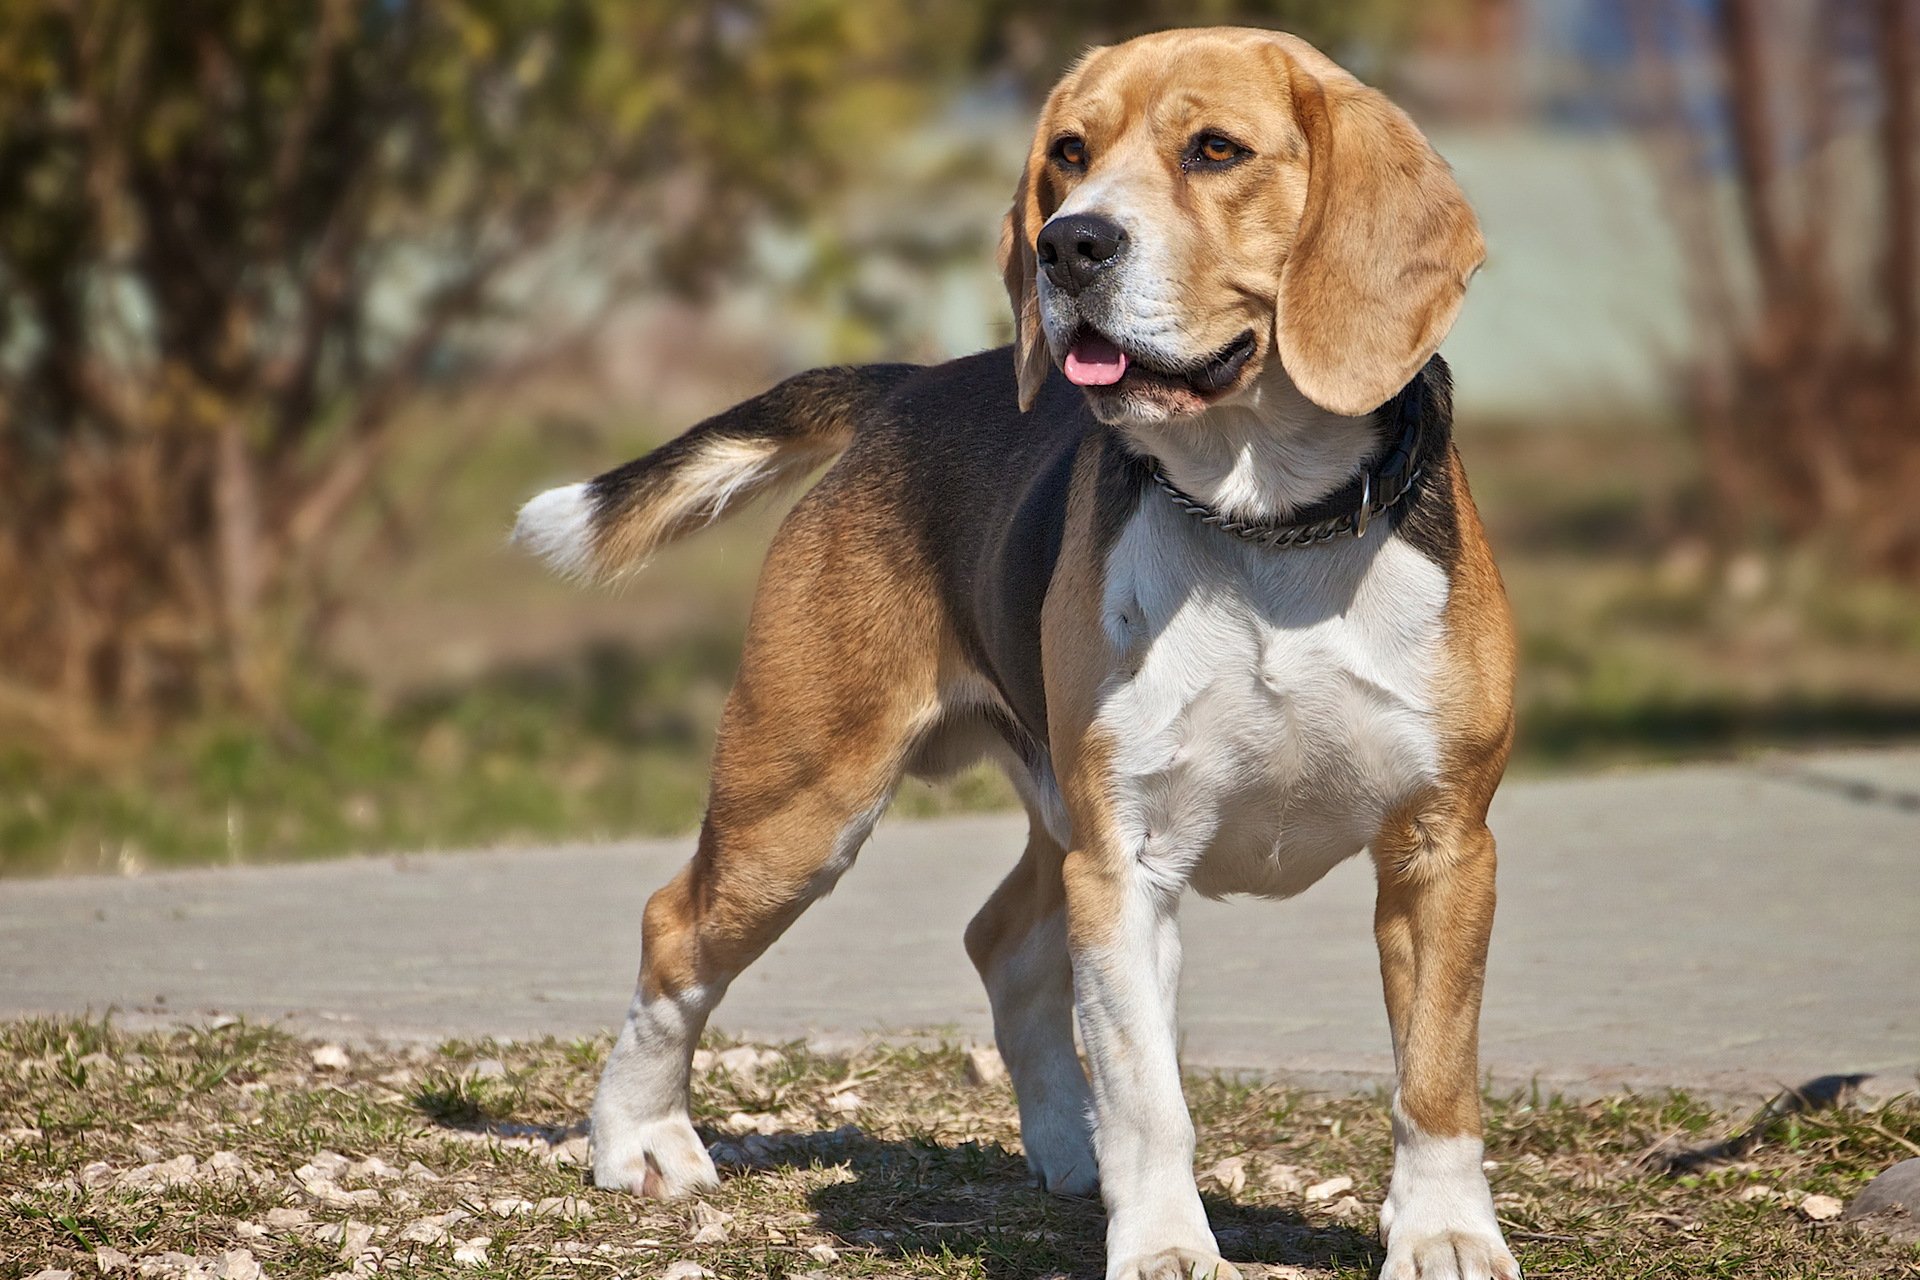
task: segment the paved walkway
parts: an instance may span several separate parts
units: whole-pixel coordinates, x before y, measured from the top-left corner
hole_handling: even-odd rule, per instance
[[[1495,806],[1501,900],[1483,1023],[1485,1066],[1500,1083],[1537,1079],[1582,1094],[1633,1083],[1753,1094],[1829,1072],[1869,1071],[1910,1087],[1920,1063],[1920,749],[1508,783]],[[592,1033],[618,1022],[636,964],[641,904],[688,854],[688,840],[352,860],[284,867],[0,884],[0,1015],[119,1008],[125,1020],[191,1020],[231,1011],[341,1038]],[[960,945],[961,927],[1020,849],[1019,821],[993,816],[883,825],[843,885],[734,985],[715,1025],[755,1037],[843,1042],[874,1033],[933,1029],[984,1040],[990,1028],[985,1000]],[[1326,1084],[1384,1077],[1390,1062],[1370,933],[1371,870],[1357,859],[1289,903],[1192,901],[1182,913],[1188,952],[1182,1009],[1185,1059],[1193,1066],[1255,1069]]]

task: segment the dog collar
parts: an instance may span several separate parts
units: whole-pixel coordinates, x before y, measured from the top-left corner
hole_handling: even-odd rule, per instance
[[[1147,459],[1148,470],[1156,484],[1176,506],[1201,521],[1248,543],[1272,549],[1294,549],[1349,536],[1362,539],[1373,520],[1401,505],[1417,487],[1427,467],[1422,448],[1425,436],[1427,371],[1423,369],[1387,406],[1400,428],[1394,443],[1355,479],[1333,494],[1310,505],[1289,522],[1236,520],[1185,493],[1166,475],[1157,459]]]

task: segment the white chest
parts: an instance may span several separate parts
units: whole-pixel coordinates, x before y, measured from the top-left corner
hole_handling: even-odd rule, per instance
[[[1297,893],[1373,840],[1387,813],[1437,777],[1439,763],[1432,694],[1448,587],[1442,570],[1403,542],[1384,537],[1282,552],[1248,547],[1148,496],[1114,546],[1108,560],[1103,618],[1115,670],[1103,691],[1097,726],[1114,748],[1112,770],[1119,828],[1157,880],[1215,894],[1242,892],[1281,896]]]

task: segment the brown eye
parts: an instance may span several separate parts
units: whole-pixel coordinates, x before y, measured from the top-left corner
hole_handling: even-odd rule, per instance
[[[1197,136],[1189,149],[1188,160],[1189,166],[1220,168],[1227,167],[1246,157],[1250,152],[1226,136],[1215,133],[1208,133]]]
[[[1065,167],[1077,170],[1085,167],[1087,156],[1087,149],[1083,140],[1074,136],[1067,136],[1059,139],[1053,144],[1053,158]]]

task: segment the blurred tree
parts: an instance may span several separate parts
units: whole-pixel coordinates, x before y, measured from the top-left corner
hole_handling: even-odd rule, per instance
[[[1759,538],[1818,547],[1859,566],[1920,579],[1920,331],[1920,0],[1844,0],[1793,4],[1740,0],[1638,0],[1633,10],[1652,111],[1646,118],[1664,161],[1665,188],[1683,238],[1687,284],[1702,352],[1685,385],[1687,408],[1701,433],[1717,532],[1730,548]]]
[[[1079,46],[1172,22],[1247,20],[1294,26],[1333,45],[1394,31],[1413,7],[1397,0],[1068,1],[1048,6],[957,0],[275,0],[11,0],[0,13],[0,399],[0,716],[76,744],[107,742],[223,699],[269,709],[341,574],[330,551],[343,522],[381,486],[381,465],[410,406],[454,369],[514,367],[540,357],[640,287],[695,288],[736,266],[755,223],[821,206],[907,122],[960,80],[992,72],[1037,87]]]
[[[908,5],[890,0],[699,8],[658,0],[19,0],[0,16],[0,396],[0,708],[74,740],[108,725],[136,728],[225,696],[268,705],[322,588],[328,542],[373,485],[403,409],[462,348],[527,357],[642,282],[693,285],[727,264],[757,211],[799,207],[831,184],[836,165],[919,91],[902,73]],[[522,321],[511,347],[497,321]]]

